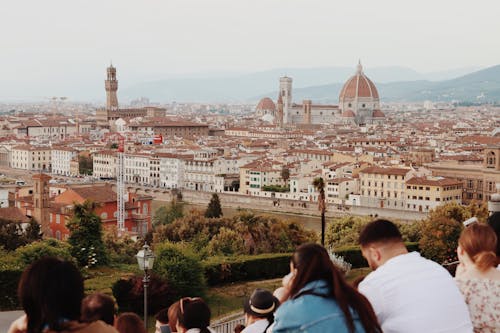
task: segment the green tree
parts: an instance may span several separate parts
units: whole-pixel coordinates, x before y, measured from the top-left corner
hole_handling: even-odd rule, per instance
[[[219,231],[219,233],[212,238],[208,244],[208,253],[213,256],[216,255],[226,255],[226,256],[235,254],[242,253],[244,248],[244,244],[242,239],[236,231],[223,227]]]
[[[78,157],[79,173],[83,175],[92,175],[93,171],[93,160],[92,156],[79,155]]]
[[[169,224],[176,220],[176,219],[184,217],[183,208],[184,210],[184,204],[176,199],[172,199],[172,200],[168,206],[166,205],[162,206],[156,210],[155,214],[153,218],[153,224],[156,226]]]
[[[334,218],[332,222],[328,224],[325,237],[326,239],[326,246],[334,249],[343,246],[349,246],[358,245],[358,241],[359,235],[363,227],[370,221],[370,217],[349,216],[344,217]]]
[[[321,215],[321,243],[324,247],[325,241],[325,214],[326,210],[325,193],[325,183],[322,177],[319,177],[314,179],[312,184],[318,192],[319,193],[318,198],[318,210],[320,211]]]
[[[70,249],[71,251],[70,245],[65,242],[62,242],[52,238],[51,238],[35,242],[16,249],[15,253],[17,254],[20,263],[24,266],[26,266],[39,259],[43,257],[51,256],[74,262],[75,262],[75,258],[71,254]]]
[[[40,225],[33,219],[31,219],[27,227],[24,230],[20,222],[15,221],[11,221],[0,217],[0,244],[5,250],[12,251],[20,247],[42,238],[42,235],[40,229]]]
[[[285,183],[285,187],[286,186],[290,177],[290,169],[288,167],[284,166],[283,167],[281,171],[281,177]]]
[[[215,193],[214,192],[205,212],[204,216],[208,218],[218,218],[222,216],[223,214],[220,202],[219,196]]]
[[[67,226],[70,232],[68,241],[71,246],[71,255],[76,258],[79,265],[88,267],[107,264],[109,260],[103,240],[102,222],[99,216],[95,215],[95,209],[97,208],[97,204],[87,199],[83,204],[75,203],[73,209],[73,215]]]

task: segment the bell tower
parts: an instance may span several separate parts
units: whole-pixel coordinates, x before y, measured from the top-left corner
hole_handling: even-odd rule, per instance
[[[116,68],[111,64],[107,69],[107,78],[105,81],[105,86],[107,98],[106,107],[107,110],[111,110],[115,111],[118,110],[118,101],[117,96],[118,82],[116,76]]]
[[[34,186],[33,197],[33,210],[32,215],[41,226],[41,230],[45,236],[50,235],[49,218],[50,198],[48,185],[51,178],[50,176],[42,173],[33,175]]]
[[[283,99],[283,123],[286,124],[290,122],[289,115],[288,116],[289,111],[289,107],[290,109],[292,105],[292,78],[285,76],[280,78],[280,92]]]

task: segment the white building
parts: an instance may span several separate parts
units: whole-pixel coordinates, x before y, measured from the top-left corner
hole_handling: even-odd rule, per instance
[[[37,147],[29,145],[21,145],[13,147],[10,156],[10,167],[12,168],[28,170],[42,170],[47,171],[51,169],[51,147]]]
[[[117,164],[116,152],[111,150],[102,150],[104,151],[99,151],[92,154],[93,158],[93,176],[96,178],[116,178]]]
[[[159,186],[165,188],[171,189],[182,188],[184,180],[184,162],[180,155],[168,153],[159,153],[154,156],[159,159]]]
[[[77,157],[77,151],[70,148],[58,147],[51,150],[52,173],[57,175],[72,176],[76,176],[71,174],[70,161]]]
[[[126,183],[133,183],[141,185],[149,185],[151,176],[150,175],[151,172],[150,167],[150,161],[151,155],[147,154],[135,153],[137,154],[124,154],[124,175]]]

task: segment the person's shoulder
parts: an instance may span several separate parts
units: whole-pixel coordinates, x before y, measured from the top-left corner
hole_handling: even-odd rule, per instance
[[[107,324],[102,321],[98,320],[91,323],[83,330],[79,332],[85,333],[89,332],[98,333],[118,333],[118,332],[114,327]]]

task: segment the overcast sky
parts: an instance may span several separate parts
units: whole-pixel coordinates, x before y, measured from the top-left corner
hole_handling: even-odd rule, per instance
[[[205,72],[248,72],[281,67],[354,66],[360,57],[365,67],[402,66],[425,72],[473,66],[484,67],[500,63],[500,0],[485,1],[425,0],[416,1],[394,0],[337,1],[329,0],[48,0],[1,0],[0,5],[0,83],[19,85],[27,81],[50,84],[55,81],[65,82],[83,80],[95,77],[102,84],[104,69],[111,60],[119,67],[119,77],[134,80],[151,80],[163,77],[169,73],[179,74]]]

